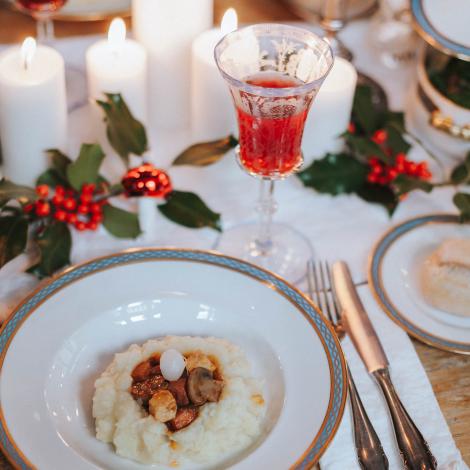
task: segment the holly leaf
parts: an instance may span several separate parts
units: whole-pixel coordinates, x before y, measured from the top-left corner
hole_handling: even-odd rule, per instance
[[[108,232],[115,237],[120,238],[137,238],[142,232],[139,224],[138,215],[124,210],[108,204],[103,206],[103,225]]]
[[[393,214],[399,202],[397,195],[387,186],[378,185],[374,184],[366,183],[357,191],[358,196],[367,202],[381,205],[386,208],[390,216]]]
[[[104,110],[107,127],[107,137],[111,145],[123,161],[127,168],[129,165],[129,158],[130,154],[141,155],[147,150],[147,137],[145,129],[141,122],[134,118],[124,100],[121,94],[106,93],[106,101],[97,100],[97,104]]]
[[[305,186],[313,188],[319,192],[335,195],[345,193],[350,193],[358,190],[364,184],[367,174],[367,166],[359,162],[351,155],[343,154],[328,154],[323,158],[319,160],[315,160],[308,168],[298,174],[298,176]]]
[[[16,184],[3,178],[0,182],[0,201],[8,202],[10,200],[15,199],[23,203],[36,200],[37,199],[37,195],[34,189],[26,186]]]
[[[220,223],[221,216],[210,209],[199,196],[191,192],[173,191],[167,198],[165,203],[157,206],[160,212],[171,221],[189,228],[198,228],[209,227],[217,231],[222,231]]]
[[[67,166],[67,178],[70,184],[75,190],[80,191],[83,184],[96,183],[100,182],[99,169],[105,156],[99,144],[82,144],[79,155],[76,161]]]
[[[383,110],[374,105],[371,86],[363,85],[358,85],[356,88],[353,104],[352,113],[354,122],[359,125],[361,131],[369,135],[379,128],[382,120],[383,120]]]
[[[469,175],[469,173],[464,163],[458,165],[452,170],[450,178],[451,178],[451,182],[456,185],[463,184],[468,181]]]
[[[394,155],[401,153],[407,153],[411,147],[411,146],[404,138],[402,133],[392,124],[388,124],[384,127],[387,132],[388,136],[387,144],[392,150]]]
[[[372,157],[378,158],[384,162],[389,164],[390,159],[385,153],[379,145],[372,141],[367,137],[362,137],[347,133],[345,136],[345,140],[352,152],[365,161]]]
[[[29,270],[40,278],[53,275],[58,270],[70,264],[70,256],[72,241],[70,232],[67,224],[60,222],[56,222],[47,226],[44,230],[39,232],[36,237],[37,244],[40,250],[41,256],[39,263]]]
[[[462,222],[466,222],[470,221],[470,194],[466,193],[460,193],[455,194],[453,198],[453,202],[460,212],[460,218]]]
[[[52,167],[62,176],[65,178],[66,176],[67,167],[72,163],[71,159],[58,149],[50,149],[46,151],[52,163]]]
[[[433,185],[430,183],[421,179],[415,178],[403,174],[399,174],[393,182],[393,186],[394,186],[398,195],[402,195],[414,190],[420,190],[428,193],[432,191]]]
[[[67,168],[73,161],[58,149],[50,149],[46,151],[52,164],[50,168],[43,172],[36,181],[36,185],[46,184],[50,187],[54,188],[59,185],[69,187],[70,185],[67,178]]]
[[[456,166],[453,170],[450,177],[452,183],[457,185],[461,184],[465,184],[469,182],[470,178],[470,152],[468,152],[464,162]]]
[[[173,161],[172,165],[177,166],[183,165],[202,166],[207,166],[217,162],[231,149],[238,145],[238,141],[234,136],[231,135],[214,141],[199,143],[191,146],[185,150]]]
[[[50,168],[41,174],[36,181],[36,185],[40,185],[44,184],[50,187],[54,188],[59,185],[65,187],[69,186],[67,179],[64,179],[60,173],[54,168]]]
[[[28,222],[24,218],[16,216],[4,216],[0,218],[0,267],[4,266],[9,261],[22,253],[25,249],[27,241],[28,227]]]

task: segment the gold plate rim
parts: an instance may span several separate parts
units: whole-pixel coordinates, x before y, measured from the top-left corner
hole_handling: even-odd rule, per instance
[[[214,256],[250,266],[268,275],[290,288],[313,308],[320,317],[324,325],[331,334],[339,354],[342,375],[342,385],[341,402],[338,409],[338,414],[328,438],[319,449],[314,459],[303,468],[311,469],[320,459],[335,436],[343,417],[347,396],[347,370],[345,357],[339,340],[334,330],[317,305],[298,289],[276,274],[245,261],[210,250],[198,250],[194,249],[165,247],[166,248],[132,248],[108,255],[92,259],[69,267],[37,286],[14,310],[7,320],[0,327],[1,336],[19,310],[24,306],[41,291],[59,279],[74,271],[98,262],[128,254],[143,252],[183,252]],[[312,327],[321,342],[327,358],[330,372],[330,395],[327,409],[321,426],[308,447],[290,468],[295,470],[302,461],[316,444],[326,426],[328,416],[333,406],[334,390],[334,372],[331,355],[324,339],[316,324],[304,309],[272,283],[266,280],[260,279],[251,274],[229,266],[214,265],[223,269],[229,269],[252,278],[278,293],[292,303]],[[117,265],[110,265],[101,267],[65,283],[47,295],[36,305],[15,325],[0,354],[0,374],[10,345],[22,325],[37,309],[44,302],[51,297],[58,291],[90,275],[111,269]],[[0,401],[0,421],[11,445],[26,465],[35,469],[33,464],[28,460],[12,436],[7,425],[3,411],[3,405]],[[210,261],[183,259],[169,256],[160,258],[137,259],[119,263],[117,266],[153,261],[182,261],[202,263],[213,265]],[[0,450],[16,470],[23,468],[12,458],[2,440],[0,440]]]

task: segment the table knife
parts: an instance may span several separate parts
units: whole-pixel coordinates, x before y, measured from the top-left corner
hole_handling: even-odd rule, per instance
[[[378,337],[359,297],[351,277],[350,271],[346,263],[340,261],[335,263],[332,268],[333,284],[341,309],[343,326],[350,337],[367,370],[375,379],[383,393],[389,409],[399,450],[402,457],[405,469],[414,470],[432,470],[437,469],[437,463],[427,443],[407,412],[399,398],[390,377],[388,360]]]

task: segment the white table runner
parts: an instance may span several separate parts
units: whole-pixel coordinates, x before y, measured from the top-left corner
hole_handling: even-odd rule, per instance
[[[435,397],[428,378],[408,336],[383,313],[370,292],[368,286],[359,287],[359,294],[379,336],[389,360],[392,379],[398,394],[405,407],[427,441],[438,462],[438,470],[463,470],[468,469],[455,445],[446,422]],[[399,470],[403,468],[395,441],[393,429],[384,400],[378,387],[366,370],[348,337],[341,342],[359,393],[370,419],[382,443],[385,452],[389,460],[390,470]],[[359,469],[354,444],[349,402],[336,437],[321,460],[321,470],[348,470]]]

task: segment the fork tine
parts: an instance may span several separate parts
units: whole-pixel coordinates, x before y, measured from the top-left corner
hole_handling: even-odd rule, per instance
[[[313,260],[309,260],[307,264],[307,277],[309,293],[309,297],[320,307],[320,300],[318,290],[318,282],[316,276],[315,263]]]
[[[324,271],[325,271],[324,267],[322,266],[322,262],[319,262],[319,272],[320,284],[321,288],[320,289],[322,294],[323,304],[322,311],[327,314],[330,321],[334,324],[334,319],[331,311],[330,304],[328,297],[328,287],[326,283],[325,275]]]
[[[334,315],[334,320],[333,320],[335,324],[339,322],[340,320],[341,314],[341,310],[339,304],[337,295],[334,286],[332,279],[331,271],[328,263],[325,263],[327,276],[329,280],[330,289]]]

